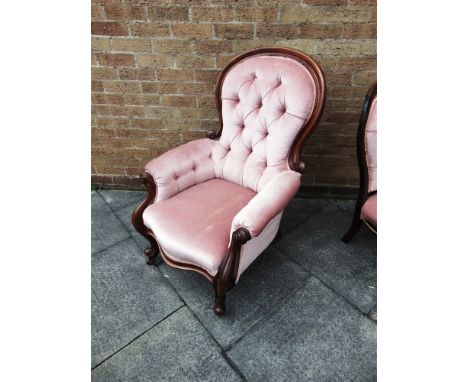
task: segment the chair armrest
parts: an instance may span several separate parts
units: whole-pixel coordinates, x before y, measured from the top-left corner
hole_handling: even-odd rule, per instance
[[[145,167],[145,172],[149,173],[153,178],[157,189],[155,202],[159,202],[167,199],[187,188],[215,177],[213,162],[211,158],[212,149],[215,142],[209,139],[205,138],[192,141],[170,150],[147,163]]]
[[[234,218],[231,227],[231,233],[241,227],[246,228],[252,237],[259,236],[269,222],[283,210],[299,189],[301,174],[294,171],[283,171],[272,178],[262,189]]]

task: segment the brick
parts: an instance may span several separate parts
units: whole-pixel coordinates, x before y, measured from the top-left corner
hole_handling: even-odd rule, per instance
[[[93,67],[91,71],[92,80],[99,80],[114,79],[118,79],[118,73],[116,69],[107,67]]]
[[[158,40],[153,40],[153,51],[156,53],[186,53],[191,50],[191,41],[179,40],[172,39],[166,40]]]
[[[347,4],[348,0],[303,0],[303,3],[309,5],[343,5]]]
[[[283,9],[280,16],[280,21],[287,22],[303,22],[307,21],[314,22],[322,22],[325,20],[329,23],[334,23],[339,22],[343,23],[348,22],[367,22],[372,21],[372,10],[368,8],[358,7],[330,6],[327,7],[323,6],[318,6],[314,7],[292,7]]]
[[[105,4],[104,9],[105,13],[108,20],[145,20],[146,18],[145,11],[145,7],[140,5],[141,6],[134,6],[114,4]]]
[[[358,56],[362,51],[362,45],[366,43],[361,40],[327,40],[323,42],[323,43],[319,52],[324,55],[352,56],[354,55]]]
[[[254,28],[253,24],[214,24],[214,30],[216,37],[227,39],[242,39],[253,38],[254,32]]]
[[[91,90],[97,92],[103,92],[104,90],[103,82],[102,81],[98,81],[94,80],[91,83]]]
[[[218,41],[210,40],[208,41],[194,41],[194,49],[197,54],[203,54],[232,53],[233,45],[231,41]]]
[[[142,37],[167,37],[170,35],[169,26],[167,23],[155,23],[140,22],[136,23],[132,23],[131,26],[132,35]]]
[[[142,90],[143,93],[149,93],[168,94],[172,94],[177,92],[177,84],[173,83],[151,82],[141,82]]]
[[[140,106],[111,106],[110,109],[112,115],[115,116],[141,116],[139,117],[145,116],[144,108]]]
[[[222,50],[219,52],[224,54],[229,53],[234,53],[238,54],[252,49],[259,48],[267,46],[273,46],[278,45],[277,42],[279,41],[272,39],[248,39],[244,40],[236,40],[232,41],[232,49],[228,51],[229,50]],[[291,40],[286,40],[284,41],[288,42]]]
[[[158,20],[165,21],[188,21],[188,17],[189,13],[188,7],[184,6],[155,6],[151,7],[148,7],[148,18],[151,20],[160,21]]]
[[[363,71],[365,72],[361,72],[355,73],[354,77],[353,82],[354,85],[358,85],[369,86],[376,80],[377,74],[375,71]]]
[[[163,106],[174,107],[196,107],[196,97],[190,96],[163,96],[162,100],[162,104]]]
[[[94,21],[101,21],[105,20],[102,6],[99,4],[97,4],[93,3],[95,4],[91,4],[91,20]]]
[[[98,126],[120,128],[125,127],[129,127],[130,125],[130,119],[125,117],[98,117],[96,121],[96,125]]]
[[[121,81],[108,81],[104,82],[104,87],[107,92],[116,93],[124,93],[122,94],[131,93],[140,93],[141,91],[141,87],[140,82],[134,81],[125,81],[119,80]]]
[[[92,115],[100,115],[109,116],[110,114],[110,110],[109,106],[103,105],[92,105],[91,110]]]
[[[341,70],[351,70],[349,71],[366,70],[375,69],[377,64],[376,56],[368,56],[364,57],[338,57],[338,64]]]
[[[279,24],[258,24],[256,32],[256,36],[262,38],[295,38],[299,36],[299,28],[297,25]]]
[[[223,69],[235,56],[236,55],[217,55],[216,58],[216,67],[219,68]]]
[[[161,81],[193,81],[193,72],[192,70],[182,69],[158,69],[157,72],[158,79]]]
[[[332,111],[334,112],[329,112],[325,119],[327,122],[342,123],[350,123],[354,122],[359,123],[360,113],[340,112]]]
[[[217,80],[221,72],[221,70],[195,70],[195,80],[198,82],[203,82],[216,83]]]
[[[124,97],[121,95],[115,94],[97,93],[93,93],[92,96],[92,103],[95,104],[104,104],[123,105],[124,103]]]
[[[91,41],[91,47],[93,52],[104,52],[109,51],[111,50],[110,45],[110,39],[105,37],[98,37],[92,36]]]
[[[210,95],[212,96],[206,96],[198,97],[198,103],[199,107],[206,107],[210,108],[214,106],[215,104],[215,99],[214,95]]]
[[[177,86],[177,92],[181,94],[193,94],[197,95],[202,94],[214,94],[215,87],[216,83],[207,82],[205,83],[178,83]]]
[[[97,35],[120,36],[128,36],[128,29],[126,25],[121,23],[113,22],[91,22],[91,31],[92,35]]]
[[[155,69],[151,68],[123,68],[118,70],[119,75],[120,79],[127,80],[155,80],[156,78],[156,74]]]
[[[175,60],[176,67],[181,68],[214,68],[216,63],[214,57],[206,56],[200,56],[185,54],[187,55],[176,55]]]
[[[130,95],[125,95],[125,103],[128,105],[143,105],[156,106],[161,105],[161,97],[158,95],[148,94],[140,95],[128,94]]]
[[[377,28],[375,23],[349,23],[343,25],[343,31],[342,38],[347,39],[375,39],[377,35]]]
[[[97,59],[98,57],[99,64],[103,66],[123,67],[127,67],[134,66],[135,64],[134,56],[130,54],[111,54],[105,53],[107,54],[98,54]]]
[[[161,121],[160,119],[140,118],[132,118],[131,123],[131,127],[134,128],[152,129],[163,128],[167,128],[166,124]]]
[[[212,24],[192,24],[178,23],[172,25],[173,35],[178,38],[205,38],[212,37],[213,33],[212,32]]]
[[[176,120],[180,121],[180,109],[178,108],[172,108],[152,107],[147,107],[145,108],[146,116],[149,117],[166,120]]]
[[[247,7],[234,8],[235,13],[234,18],[235,21],[245,22],[249,21],[256,22],[275,22],[277,19],[278,9],[274,8],[270,8],[252,7],[251,6]],[[264,4],[263,2],[259,4]]]
[[[235,20],[235,9],[232,7],[222,7],[224,6],[216,7],[208,7],[192,6],[192,22],[212,22],[227,21],[227,22]]]
[[[135,58],[137,63],[139,67],[172,67],[172,60],[171,56],[159,54],[147,54],[145,55],[135,55]]]
[[[300,37],[303,38],[328,39],[339,39],[342,35],[344,26],[341,24],[335,23],[337,24],[318,24],[320,23],[310,24],[306,23],[300,25]]]
[[[95,54],[92,53],[91,56],[91,65],[93,66],[97,66],[98,62]]]
[[[112,39],[111,44],[114,51],[119,51],[140,52],[151,52],[152,50],[151,41],[146,39],[138,38],[134,38],[132,39]]]

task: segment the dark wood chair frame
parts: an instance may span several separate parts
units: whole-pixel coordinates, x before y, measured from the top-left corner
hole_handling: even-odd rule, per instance
[[[360,178],[360,185],[351,226],[346,234],[340,239],[345,243],[349,243],[359,230],[364,220],[361,217],[361,210],[363,205],[370,196],[376,193],[376,191],[368,193],[368,188],[369,178],[365,147],[366,127],[372,103],[377,96],[377,82],[374,82],[369,89],[364,99],[357,135],[356,146]],[[377,233],[377,227],[366,220],[365,222],[373,232]]]
[[[242,227],[233,232],[230,247],[215,277],[200,267],[175,261],[169,258],[159,245],[153,232],[144,225],[142,215],[145,209],[152,204],[156,197],[157,189],[152,176],[145,172],[140,178],[148,193],[146,198],[134,211],[132,215],[132,224],[139,233],[149,241],[150,245],[144,252],[147,258],[147,264],[151,265],[156,263],[158,252],[167,264],[173,267],[196,272],[207,278],[214,285],[215,295],[214,312],[218,315],[224,314],[226,295],[228,291],[234,287],[239,265],[241,248],[251,237],[249,231]],[[305,172],[305,165],[299,156],[306,141],[319,122],[325,103],[326,92],[324,76],[320,67],[313,59],[304,53],[293,49],[285,48],[260,48],[238,55],[228,63],[218,78],[215,93],[215,101],[219,119],[217,131],[206,134],[209,139],[216,140],[220,138],[223,128],[221,92],[224,79],[229,70],[237,63],[249,57],[257,55],[287,56],[300,62],[308,69],[314,79],[316,90],[316,100],[312,113],[296,137],[291,146],[288,157],[289,166],[294,171],[301,173]]]

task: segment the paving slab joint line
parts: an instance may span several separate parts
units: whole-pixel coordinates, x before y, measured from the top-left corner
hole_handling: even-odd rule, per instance
[[[303,284],[299,286],[288,294],[275,305],[264,315],[250,326],[243,334],[232,341],[225,350],[226,352],[230,350],[257,325],[264,320],[275,314],[277,310],[281,307],[286,300],[301,289],[305,287],[310,278],[310,277],[304,280]]]
[[[244,381],[246,381],[246,379],[237,367],[233,362],[227,355],[225,351],[211,332],[204,324],[200,319],[196,313],[192,310],[189,304],[187,304],[183,297],[180,295],[178,291],[171,282],[170,280],[165,277],[161,269],[156,265],[155,266],[156,268],[167,281],[167,282],[188,309],[196,320],[197,320],[202,327],[209,335],[213,339],[214,343],[218,346],[221,356],[222,355],[226,362],[240,378]]]
[[[130,235],[106,247],[105,248],[93,253],[92,251],[91,255],[94,256],[100,254],[122,243],[129,239],[133,239],[131,235]]]
[[[160,322],[167,318],[174,313],[184,306],[186,306],[195,318],[210,336],[216,344],[220,350],[220,352],[223,357],[228,364],[243,381],[247,381],[243,375],[237,367],[227,355],[222,347],[213,335],[209,330],[203,323],[179,293],[172,283],[165,277],[162,271],[158,266],[164,262],[162,260],[154,265],[157,270],[170,286],[180,299],[183,303],[183,305],[162,320]],[[98,192],[97,192],[100,197],[104,202],[111,210],[121,224],[125,227],[126,231],[130,234],[130,238],[136,241],[130,231],[119,216],[116,211],[111,205],[107,203],[103,196]],[[159,322],[143,333],[142,333],[131,341],[126,345],[101,362],[92,369],[93,370],[107,360],[134,341],[138,338],[145,333],[150,330],[159,323]],[[138,248],[139,246],[137,242]]]
[[[363,315],[369,318],[368,316],[372,310],[372,308],[366,313],[362,311],[344,296],[338,292],[333,289],[332,287],[327,284],[316,274],[307,270],[299,263],[293,258],[289,255],[283,250],[275,245],[275,249],[276,248],[283,254],[296,264],[308,274],[319,280],[323,285],[329,289],[336,295],[340,297],[346,301],[351,307],[359,312]]]
[[[157,322],[149,328],[138,335],[126,344],[109,356],[93,367],[92,366],[91,371],[95,369],[111,358],[125,348],[152,329],[156,326],[164,321],[178,311],[184,307],[186,305],[182,305],[176,309],[166,316]]]

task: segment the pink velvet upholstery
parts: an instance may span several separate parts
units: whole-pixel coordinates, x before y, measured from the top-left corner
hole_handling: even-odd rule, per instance
[[[178,262],[198,265],[214,276],[227,252],[232,232],[239,227],[247,227],[252,237],[242,248],[237,278],[273,240],[278,230],[283,210],[300,186],[300,174],[289,170],[288,155],[293,141],[312,113],[316,100],[315,82],[309,71],[298,61],[284,56],[256,55],[247,58],[234,65],[226,74],[221,90],[223,131],[218,142],[205,139],[193,141],[169,151],[148,163],[144,169],[153,176],[157,187],[155,203],[147,208],[143,215],[144,224],[153,231],[159,244],[168,257]]]
[[[293,198],[300,185],[300,174],[293,171],[283,171],[273,177],[261,191],[234,217],[231,229],[231,233],[240,227],[247,228],[251,235],[255,237],[259,235],[270,221],[284,209],[289,201]]]
[[[362,207],[361,212],[361,219],[365,220],[369,222],[375,226],[377,226],[377,193],[376,193],[374,194],[373,194],[367,199]]]
[[[233,218],[257,193],[247,188],[219,179],[213,179],[188,188],[168,199],[149,206],[143,213],[144,224],[152,230],[165,253],[172,259],[176,261],[200,266],[214,276],[228,249],[230,238],[230,230]]]
[[[371,106],[366,126],[365,142],[366,158],[367,165],[368,169],[368,192],[372,192],[377,190],[377,98],[375,98]]]
[[[150,161],[145,167],[145,171],[152,175],[157,187],[157,193],[155,202],[159,202],[168,199],[179,192],[199,183],[206,181],[215,177],[214,173],[213,162],[211,158],[211,153],[215,142],[207,138],[189,142],[173,149]]]
[[[279,56],[256,56],[248,58],[234,66],[227,74],[224,81],[221,94],[222,102],[223,126],[222,136],[213,149],[213,158],[216,177],[221,178],[258,191],[276,174],[288,169],[287,158],[292,142],[312,112],[315,100],[315,84],[311,74],[304,66],[293,59]]]

